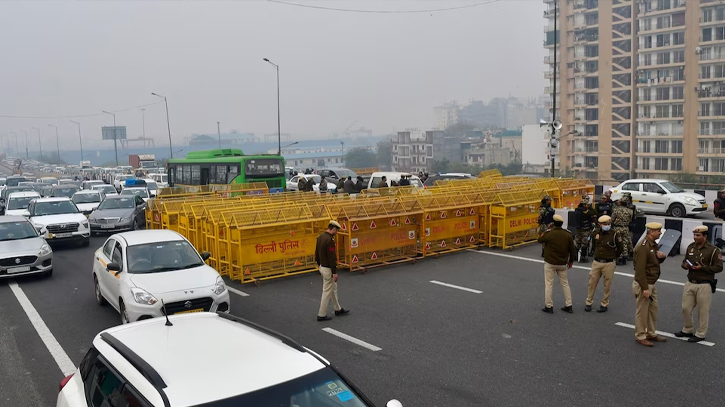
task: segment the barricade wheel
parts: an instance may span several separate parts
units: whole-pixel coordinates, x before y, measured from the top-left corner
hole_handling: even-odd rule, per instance
[[[363,274],[367,275],[369,273],[369,269],[366,267],[362,269],[363,273]]]
[[[257,279],[255,279],[254,282],[255,286],[257,287],[261,286],[262,282],[261,280]]]
[[[417,259],[413,258],[415,259],[412,259],[412,264],[417,264]]]
[[[435,255],[436,259],[439,259],[440,257],[440,253],[436,253]]]

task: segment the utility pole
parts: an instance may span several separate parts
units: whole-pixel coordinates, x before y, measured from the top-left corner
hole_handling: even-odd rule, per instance
[[[559,37],[557,30],[558,9],[557,0],[554,0],[554,7],[554,65],[552,99],[553,97],[552,115],[551,130],[550,153],[551,164],[550,165],[550,173],[552,178],[555,177],[555,153],[554,153],[557,128],[556,130],[556,100],[557,89],[556,91],[558,66],[557,63],[557,52]]]
[[[170,154],[170,158],[173,158],[172,141],[170,129],[169,113],[168,109],[168,105],[167,98],[164,96],[152,92],[151,94],[153,95],[164,99],[166,109],[166,113],[167,125],[169,142]]]
[[[106,111],[103,111],[103,113],[108,114],[113,116],[114,134],[114,142],[115,160],[116,166],[117,168],[119,164],[118,160],[117,143],[117,134],[116,121],[116,117],[115,113],[110,112]]]
[[[53,127],[55,128],[56,136],[57,151],[57,155],[56,164],[59,165],[60,163],[59,143],[58,128],[57,126],[50,124],[47,126]]]
[[[82,143],[81,128],[80,123],[76,121],[70,120],[71,122],[76,124],[78,127],[78,131],[80,147],[80,151],[81,159],[80,161],[83,161],[83,152]]]
[[[26,158],[29,158],[28,143],[28,132],[24,130],[19,130],[25,134],[26,147],[25,145],[26,153]]]
[[[142,115],[142,136],[144,140],[144,147],[146,147],[146,143],[145,124],[145,108],[143,108],[141,109]]]
[[[341,147],[341,163],[344,163],[344,141],[340,141]]]
[[[221,150],[221,144],[220,127],[220,123],[221,122],[217,121],[218,133],[218,137],[219,147]]]
[[[41,133],[39,128],[31,127],[36,130],[37,130],[38,134],[39,147],[40,157],[40,161],[43,162],[42,144],[41,139]]]
[[[279,72],[279,66],[266,58],[262,59],[267,62],[271,65],[276,69],[277,89],[277,104],[278,138],[278,155],[281,155],[281,132],[280,109],[280,95]]]

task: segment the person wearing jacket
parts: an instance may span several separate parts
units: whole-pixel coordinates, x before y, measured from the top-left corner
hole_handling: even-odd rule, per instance
[[[576,226],[575,245],[579,254],[579,262],[586,263],[589,250],[589,236],[592,232],[597,213],[590,205],[590,201],[588,196],[583,196],[579,205],[575,210]]]
[[[348,176],[344,183],[343,188],[344,192],[350,194],[354,194],[357,192],[355,188],[355,184],[353,183],[352,178],[351,176]]]

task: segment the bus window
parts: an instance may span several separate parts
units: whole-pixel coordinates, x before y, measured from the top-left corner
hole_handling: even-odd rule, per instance
[[[257,175],[258,176],[284,176],[284,170],[281,159],[255,159],[246,161],[246,177]]]

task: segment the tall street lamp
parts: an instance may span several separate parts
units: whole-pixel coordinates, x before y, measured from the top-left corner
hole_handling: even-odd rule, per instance
[[[118,160],[117,143],[117,134],[116,121],[116,117],[115,113],[110,112],[106,111],[103,111],[103,113],[108,114],[113,116],[114,134],[114,142],[115,160],[116,166],[117,168],[119,164]]]
[[[9,133],[14,135],[15,137],[15,154],[17,157],[18,153],[18,143],[17,132],[13,131],[9,132]]]
[[[60,164],[59,142],[58,129],[58,127],[52,124],[48,124],[48,126],[56,128],[55,129],[56,135],[57,153],[57,159],[56,164]]]
[[[80,123],[76,121],[70,120],[71,122],[76,124],[78,128],[79,142],[80,146],[80,150],[81,160],[79,161],[83,161],[83,152],[82,143],[81,128]]]
[[[31,127],[36,130],[37,130],[38,134],[40,158],[41,163],[43,159],[42,147],[41,138],[41,132],[39,128]]]
[[[26,144],[25,148],[26,150],[26,158],[29,158],[28,143],[28,132],[25,130],[19,130],[25,134],[25,138]]]
[[[341,147],[341,163],[344,164],[344,141],[340,141]]]
[[[218,120],[217,124],[218,130],[218,139],[219,147],[221,150],[221,142],[220,127],[220,123]]]
[[[169,141],[170,154],[170,158],[173,158],[172,142],[170,129],[169,114],[167,98],[164,96],[152,92],[151,94],[153,95],[164,99],[166,110],[167,125]]]
[[[277,104],[278,138],[278,155],[281,155],[281,133],[280,110],[280,97],[279,74],[279,66],[268,59],[263,57],[263,61],[265,61],[272,65],[276,69],[277,87]]]

